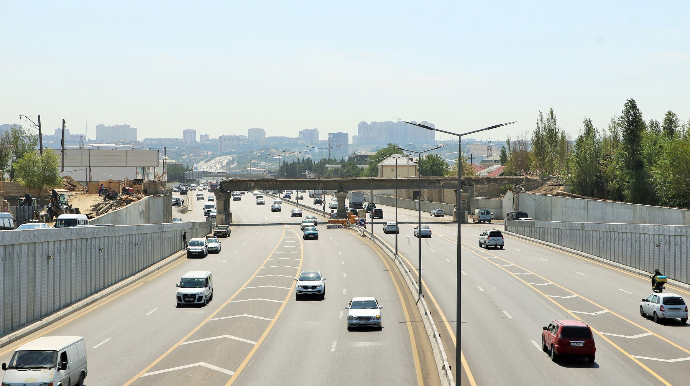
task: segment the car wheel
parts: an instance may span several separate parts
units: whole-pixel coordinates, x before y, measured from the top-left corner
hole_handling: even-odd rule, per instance
[[[590,364],[594,364],[595,360],[595,355],[592,355],[587,357],[587,363]]]
[[[686,324],[688,319],[689,318],[681,318],[680,320],[681,324]]]
[[[504,246],[502,245],[501,244],[500,249],[504,249]]]
[[[204,307],[208,305],[209,300],[207,296],[204,300],[203,305]]]
[[[659,323],[660,321],[660,320],[656,312],[654,312],[653,315],[653,319],[655,323]]]
[[[544,352],[548,352],[548,347],[546,345],[543,334],[542,336],[542,349]]]
[[[209,300],[213,300],[214,294],[214,293],[212,290],[209,298]]]
[[[316,239],[314,240],[318,240],[318,236],[314,238]]]
[[[640,314],[641,316],[646,318],[646,314],[645,314],[642,306],[640,306]]]
[[[550,356],[553,362],[556,362],[558,358],[558,356],[555,352],[555,348],[554,345],[552,345],[550,351]]]

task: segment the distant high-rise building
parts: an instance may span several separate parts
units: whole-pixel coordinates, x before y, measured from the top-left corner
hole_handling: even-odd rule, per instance
[[[428,130],[399,121],[395,122],[389,121],[384,122],[359,122],[358,127],[357,144],[364,144],[386,145],[390,143],[401,145],[414,144],[435,144],[435,131]],[[432,127],[436,127],[432,124],[425,121],[420,123]]]
[[[198,140],[202,143],[208,142],[209,140],[209,135],[207,134],[200,134],[200,140]]]
[[[189,142],[196,142],[196,130],[192,129],[186,129],[184,130],[183,131],[183,140]]]
[[[137,142],[137,129],[129,126],[131,125],[126,124],[110,126],[106,126],[103,124],[98,124],[96,127],[96,141],[103,143],[130,142]]]
[[[15,126],[21,129],[22,127],[21,125],[9,124],[0,124],[0,135],[6,131],[9,131],[12,126]]]
[[[239,152],[241,144],[247,142],[247,137],[240,135],[220,135],[219,138],[219,152],[222,153],[230,151]]]
[[[248,128],[248,133],[247,137],[249,142],[252,143],[263,143],[266,137],[265,130],[261,128],[250,128],[249,130]]]
[[[308,143],[318,143],[319,139],[319,134],[318,129],[314,128],[315,129],[306,129],[299,131],[299,140]]]
[[[348,133],[344,132],[339,132],[335,133],[328,133],[328,144],[330,157],[336,159],[343,158],[349,156],[349,152]]]

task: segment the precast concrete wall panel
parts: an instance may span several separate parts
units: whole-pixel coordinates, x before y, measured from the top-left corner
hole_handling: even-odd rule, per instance
[[[202,237],[210,232],[210,222],[193,223],[73,228],[0,232],[0,334],[4,335],[66,307],[129,277],[183,249],[181,235],[186,230],[190,238]]]

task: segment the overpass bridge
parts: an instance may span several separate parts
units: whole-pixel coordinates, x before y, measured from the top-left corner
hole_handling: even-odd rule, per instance
[[[372,192],[376,190],[408,189],[440,189],[452,189],[457,191],[458,183],[457,177],[427,177],[383,178],[378,177],[340,178],[260,178],[233,178],[222,180],[219,184],[217,206],[217,220],[219,224],[228,224],[232,222],[230,206],[231,199],[230,195],[234,191],[270,190],[334,190],[338,199],[338,216],[346,217],[345,199],[348,191],[357,190],[367,190]],[[526,177],[480,177],[472,176],[462,178],[463,186],[472,187],[476,185],[524,185],[527,181]]]

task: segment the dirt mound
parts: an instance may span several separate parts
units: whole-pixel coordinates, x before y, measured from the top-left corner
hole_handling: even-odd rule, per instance
[[[71,191],[75,191],[80,192],[85,191],[85,187],[71,177],[69,176],[64,176],[63,179],[63,185],[64,189]]]

